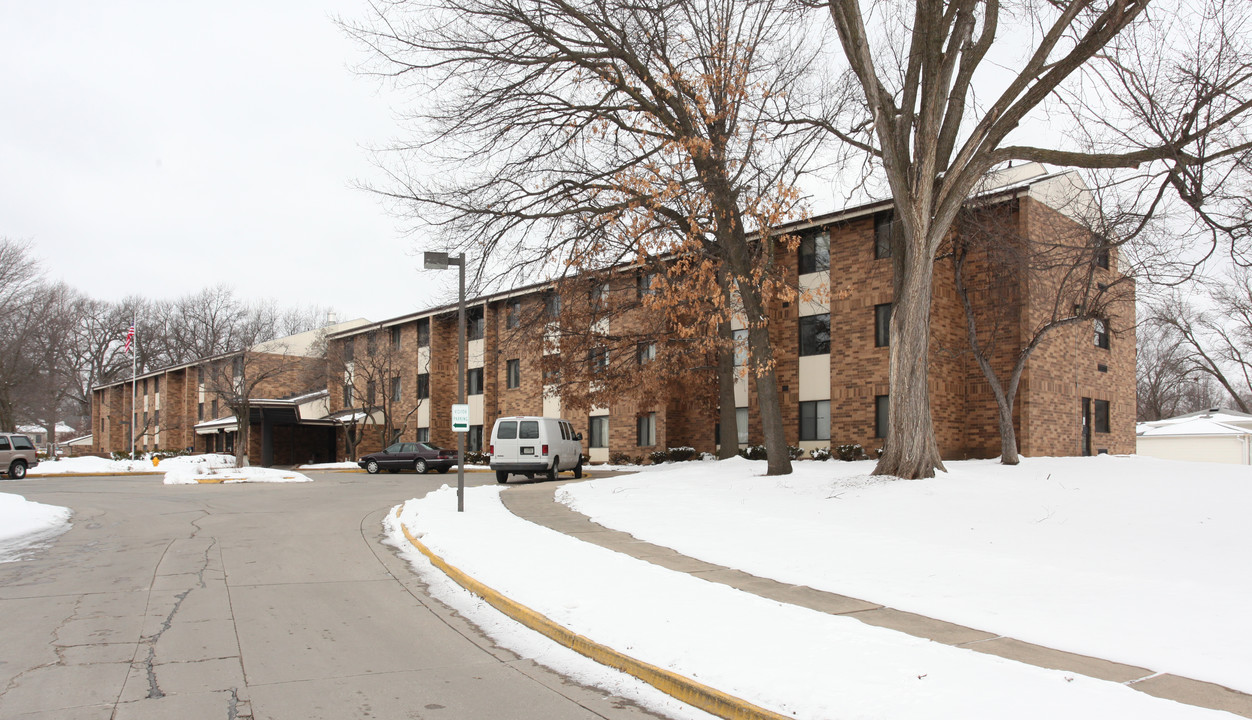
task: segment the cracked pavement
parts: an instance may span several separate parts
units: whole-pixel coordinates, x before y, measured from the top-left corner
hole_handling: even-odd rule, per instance
[[[385,475],[310,473],[315,483],[164,486],[160,476],[39,478],[0,484],[0,490],[75,510],[72,529],[22,561],[0,564],[0,610],[5,626],[0,664],[0,719],[117,720],[160,718],[232,720],[339,718],[642,718],[654,715],[602,691],[585,688],[493,644],[459,616],[426,595],[423,584],[382,540],[381,517],[394,505],[444,484],[445,476]],[[470,484],[494,482],[490,475],[466,475]]]

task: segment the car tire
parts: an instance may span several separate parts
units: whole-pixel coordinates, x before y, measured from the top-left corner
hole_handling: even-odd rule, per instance
[[[442,474],[446,474],[450,469],[450,467],[445,466],[443,467],[438,468],[438,472]]]
[[[11,479],[23,479],[26,475],[27,466],[25,462],[21,460],[17,460],[12,463],[9,469],[8,474]]]
[[[556,480],[559,466],[559,456],[555,456],[552,465],[547,471],[546,476],[549,481]]]
[[[372,474],[377,474],[380,470],[380,466],[376,460],[371,460],[367,462],[365,469],[366,469],[367,473]]]
[[[573,471],[575,479],[581,479],[583,476],[583,467],[582,460],[581,455]]]
[[[399,468],[388,468],[387,472],[393,474],[399,472]]]
[[[496,472],[496,479],[498,483],[502,484],[506,483],[509,476],[509,472],[501,470]]]
[[[414,470],[419,474],[425,474],[428,468],[426,462],[420,458],[414,461]]]

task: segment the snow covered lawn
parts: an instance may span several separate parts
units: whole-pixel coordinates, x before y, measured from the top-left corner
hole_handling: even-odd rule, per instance
[[[185,457],[173,458],[160,464],[166,469],[164,484],[170,485],[183,484],[204,484],[260,482],[280,483],[295,482],[312,482],[311,478],[296,471],[252,466],[239,468],[235,467],[235,457],[227,455],[200,455]]]
[[[768,600],[619,554],[522,520],[508,512],[499,501],[500,487],[468,488],[465,513],[456,513],[455,490],[447,487],[404,504],[398,523],[390,513],[386,523],[393,542],[405,549],[401,522],[434,552],[487,585],[591,639],[785,715],[812,718],[1090,717],[1179,718],[1222,717],[1219,713],[1154,698],[1122,685],[1040,668],[923,640],[857,621]],[[746,492],[734,514],[737,533],[762,542],[769,533],[788,533],[787,525],[774,525],[767,518],[785,503],[769,506],[747,492],[753,483],[770,485],[780,498],[804,486],[825,483],[828,497],[832,472],[849,468],[828,464],[817,466],[812,480],[804,481],[807,470],[780,482],[752,477],[764,464],[743,462],[687,464],[645,475],[599,480],[599,490],[624,500],[642,486],[658,485],[657,494],[693,483],[690,495],[702,494],[709,503],[671,521],[699,530],[717,524],[709,518],[728,508],[710,501],[710,491],[729,497]],[[595,671],[569,668],[559,649],[535,650],[538,635],[509,622],[480,600],[456,588],[420,554],[410,548],[405,554],[440,597],[503,643],[582,679],[619,689],[623,680],[588,678]],[[853,496],[890,484],[862,480],[846,486]],[[787,554],[812,554],[838,549],[792,547]],[[814,493],[801,492],[792,505],[817,502]],[[929,483],[894,483],[919,491]],[[694,489],[705,482],[721,483],[699,492]],[[685,709],[679,715],[704,718]],[[923,491],[916,501],[935,494]]]
[[[122,460],[114,460],[91,456],[64,458],[58,461],[42,461],[35,467],[28,470],[28,477],[61,475],[163,473],[168,469],[153,465],[150,459]],[[163,462],[173,462],[173,458]]]
[[[28,501],[21,495],[0,493],[0,562],[7,562],[19,559],[24,550],[53,538],[69,529],[72,512],[67,508]]]
[[[889,481],[869,476],[874,463],[800,462],[790,477],[764,478],[764,463],[739,460],[675,465],[650,473],[595,480],[563,487],[557,497],[602,524],[701,559],[789,583],[806,585],[1056,648],[1196,678],[1252,692],[1252,561],[1252,469],[1231,465],[1103,456],[1092,458],[1037,458],[1010,469],[993,461],[954,462],[933,481]]]

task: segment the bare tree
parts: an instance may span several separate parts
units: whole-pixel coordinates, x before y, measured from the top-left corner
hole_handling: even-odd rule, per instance
[[[470,249],[503,276],[553,278],[574,270],[601,270],[625,261],[647,265],[662,256],[685,278],[648,299],[651,310],[668,313],[677,333],[718,343],[717,327],[740,305],[749,330],[750,370],[756,386],[771,475],[790,472],[767,310],[773,299],[793,296],[775,261],[776,243],[754,237],[799,212],[795,176],[809,161],[817,135],[809,128],[789,129],[777,122],[806,80],[812,53],[805,47],[801,8],[774,0],[674,0],[645,3],[622,0],[445,0],[436,3],[396,2],[381,7],[371,26],[349,27],[383,61],[383,72],[424,91],[422,107],[413,112],[420,138],[386,159],[394,184],[384,190],[417,219],[439,230],[449,246]],[[684,312],[694,297],[709,301],[712,312],[698,315]],[[435,168],[437,180],[421,180],[417,168]]]
[[[1222,282],[1210,285],[1199,297],[1189,297],[1180,292],[1172,293],[1151,308],[1148,320],[1177,339],[1177,352],[1182,356],[1174,361],[1182,364],[1182,372],[1187,376],[1207,376],[1217,383],[1241,412],[1250,413],[1252,394],[1252,269],[1234,267]]]
[[[1215,384],[1210,374],[1197,372],[1189,360],[1188,346],[1176,328],[1149,317],[1140,324],[1136,334],[1137,344],[1137,420],[1141,422],[1157,420],[1221,406],[1223,393]]]
[[[891,326],[889,430],[885,453],[873,472],[908,478],[931,477],[942,465],[933,431],[928,388],[929,323],[934,261],[968,197],[989,170],[1010,160],[1028,160],[1075,168],[1138,168],[1159,187],[1158,200],[1170,190],[1197,211],[1214,201],[1251,146],[1247,136],[1252,80],[1247,28],[1249,5],[1213,0],[1198,3],[1150,4],[1150,0],[1083,0],[1002,5],[996,0],[955,0],[950,2],[872,3],[856,0],[826,0],[848,70],[843,88],[854,89],[819,124],[879,167],[896,205],[892,245],[895,297]],[[1007,80],[989,93],[978,90],[977,80],[993,67]],[[1037,144],[1050,136],[1031,123],[1045,116],[1055,141]],[[1008,45],[1020,52],[1020,61],[994,49]]]
[[[383,448],[394,442],[406,431],[426,399],[417,392],[415,378],[410,373],[415,363],[408,362],[395,329],[377,328],[349,339],[329,344],[327,356],[331,377],[341,379],[344,385],[350,388],[354,408],[358,402],[364,417],[360,418],[353,412],[342,424],[345,434],[346,451],[349,457],[355,457],[356,447],[375,416],[382,420],[372,427],[377,430],[380,444]],[[365,347],[358,347],[357,338],[365,338]],[[428,368],[418,368],[418,373],[430,373]],[[347,350],[349,340],[353,346]]]

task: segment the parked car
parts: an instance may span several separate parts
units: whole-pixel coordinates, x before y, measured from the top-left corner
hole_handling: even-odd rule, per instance
[[[420,474],[432,469],[444,474],[457,464],[456,451],[441,448],[425,442],[403,442],[393,444],[380,452],[364,455],[356,463],[372,475],[384,470],[395,473],[403,469],[411,469]]]
[[[582,478],[582,434],[574,431],[572,425],[564,419],[528,416],[500,417],[494,425],[491,436],[490,466],[496,473],[497,482],[505,483],[511,474],[521,474],[532,479],[541,472],[550,480],[555,480],[558,472],[572,470],[575,478]]]
[[[37,465],[38,461],[34,444],[26,435],[7,433],[0,433],[0,472],[4,472],[9,478],[16,479],[24,478],[28,469]]]

